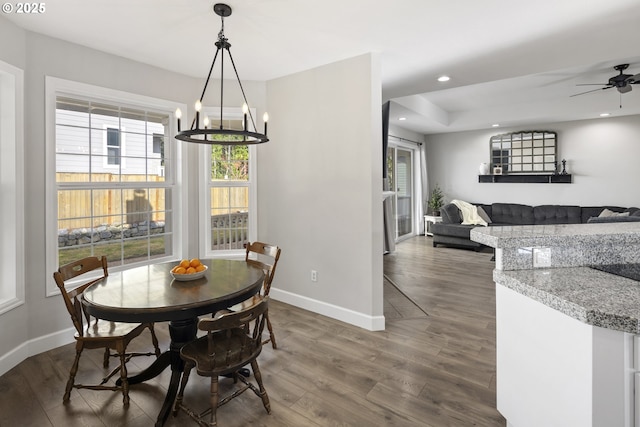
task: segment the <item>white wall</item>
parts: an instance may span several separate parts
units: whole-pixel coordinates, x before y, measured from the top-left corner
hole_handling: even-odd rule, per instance
[[[372,329],[380,329],[384,324],[382,304],[382,217],[381,88],[377,58],[371,54],[357,57],[267,82],[268,111],[273,119],[269,126],[271,142],[259,148],[259,235],[267,237],[282,247],[282,254],[271,293],[274,297],[323,314]],[[317,282],[310,281],[311,270],[318,271]]]
[[[425,136],[417,133],[410,130],[404,129],[393,124],[389,124],[389,135],[390,135],[405,139],[413,142],[417,142],[421,143],[425,141]]]
[[[15,66],[24,70],[26,61],[25,49],[26,41],[26,32],[22,29],[18,27],[12,22],[4,18],[0,14],[0,59]]]
[[[430,187],[438,182],[445,193],[445,202],[455,199],[481,203],[508,202],[532,205],[549,204],[561,204],[587,206],[612,205],[625,207],[640,206],[640,166],[640,116],[626,116],[529,126],[526,130],[549,130],[558,132],[559,160],[567,159],[567,171],[573,175],[573,184],[546,184],[478,183],[478,168],[480,163],[489,161],[489,139],[491,135],[522,130],[504,128],[426,136]]]

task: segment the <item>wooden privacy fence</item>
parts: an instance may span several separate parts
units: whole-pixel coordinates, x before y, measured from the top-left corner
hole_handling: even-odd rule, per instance
[[[86,174],[80,173],[57,173],[57,182],[138,182],[142,184],[139,189],[123,189],[115,188],[99,189],[89,190],[64,190],[58,191],[58,211],[59,229],[73,229],[88,228],[105,225],[131,224],[144,221],[165,221],[165,199],[167,190],[162,188],[150,188],[143,186],[147,182],[161,182],[165,180],[163,176],[130,174],[124,175],[101,173]],[[248,190],[242,191],[227,191],[230,189],[217,187],[211,193],[213,211],[225,211],[230,207],[234,210],[244,210],[248,208]],[[225,236],[226,241],[236,237]],[[212,215],[213,218],[225,215]]]
[[[130,174],[126,175],[103,173],[84,174],[80,173],[57,173],[57,182],[141,182],[141,187],[137,189],[128,189],[112,188],[88,190],[79,189],[57,191],[59,229],[66,229],[87,228],[101,225],[130,224],[145,221],[165,221],[165,189],[159,188],[148,188],[143,185],[147,182],[161,182],[165,178],[160,176]]]

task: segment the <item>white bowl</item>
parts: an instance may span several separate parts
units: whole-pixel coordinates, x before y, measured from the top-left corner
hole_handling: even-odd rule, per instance
[[[172,277],[176,280],[181,281],[189,281],[198,279],[203,277],[207,271],[208,267],[205,265],[205,269],[202,271],[190,274],[178,274],[171,272],[170,273]]]

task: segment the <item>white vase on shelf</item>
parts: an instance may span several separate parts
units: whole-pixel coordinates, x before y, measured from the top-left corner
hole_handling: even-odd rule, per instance
[[[488,175],[489,173],[489,165],[486,163],[481,163],[479,167],[479,174],[482,175]]]

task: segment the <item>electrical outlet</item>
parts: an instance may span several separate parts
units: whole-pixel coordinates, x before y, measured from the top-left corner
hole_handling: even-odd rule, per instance
[[[317,282],[317,271],[315,270],[311,270],[311,281],[313,282]]]
[[[551,267],[551,252],[550,248],[533,248],[533,268],[547,268]]]

